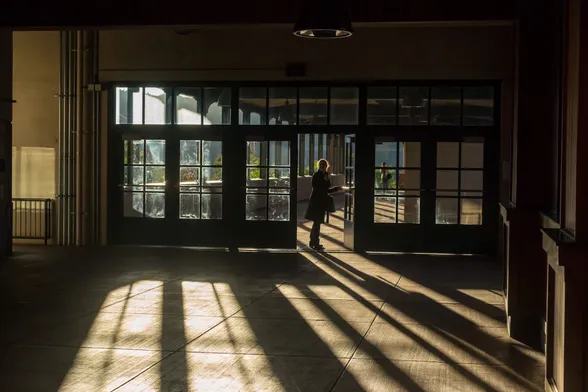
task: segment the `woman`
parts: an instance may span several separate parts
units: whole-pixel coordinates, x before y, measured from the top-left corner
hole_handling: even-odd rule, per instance
[[[321,159],[318,163],[318,171],[312,176],[312,190],[305,218],[314,222],[310,234],[310,242],[309,246],[313,249],[318,250],[324,250],[324,248],[320,243],[320,227],[324,220],[329,205],[331,196],[329,194],[340,190],[340,187],[331,187],[328,170],[329,164],[327,160]]]

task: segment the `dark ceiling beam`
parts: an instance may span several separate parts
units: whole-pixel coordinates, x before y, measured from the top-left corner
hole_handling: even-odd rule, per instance
[[[37,0],[23,1],[9,0],[0,15],[0,26],[17,29],[34,28],[77,27],[157,26],[281,23],[295,23],[300,11],[301,1],[283,0],[218,1],[176,0],[65,0],[58,1]],[[346,0],[353,22],[425,22],[448,21],[493,21],[514,19],[516,0]]]

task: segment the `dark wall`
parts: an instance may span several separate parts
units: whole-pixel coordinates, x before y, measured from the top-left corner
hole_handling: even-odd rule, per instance
[[[192,1],[170,0],[166,2],[148,0],[139,2],[132,0],[103,0],[94,2],[86,1],[66,0],[54,2],[43,0],[36,0],[27,2],[11,2],[9,11],[0,12],[0,26],[21,27],[84,26],[169,25],[285,23],[294,23],[299,15],[301,1],[287,1],[261,0],[232,2],[218,1]],[[344,0],[354,22],[450,21],[513,20],[515,0],[393,0]]]

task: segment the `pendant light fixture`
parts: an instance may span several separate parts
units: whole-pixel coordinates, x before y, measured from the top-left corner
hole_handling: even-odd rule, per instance
[[[294,27],[294,35],[302,38],[329,39],[347,38],[353,34],[353,30],[349,14],[343,4],[343,0],[305,0],[299,20]]]

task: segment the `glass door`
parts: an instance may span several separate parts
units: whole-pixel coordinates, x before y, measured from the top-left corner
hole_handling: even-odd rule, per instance
[[[355,164],[356,142],[355,135],[347,135],[345,138],[345,155],[344,159],[345,163],[345,182],[344,189],[345,193],[344,216],[344,243],[345,247],[353,251],[355,247],[355,233],[354,229],[355,215]]]
[[[244,150],[244,160],[241,171],[243,178],[240,197],[243,208],[236,223],[239,233],[236,237],[239,247],[295,249],[297,225],[296,214],[296,180],[297,148],[294,136],[247,136],[242,146]]]

